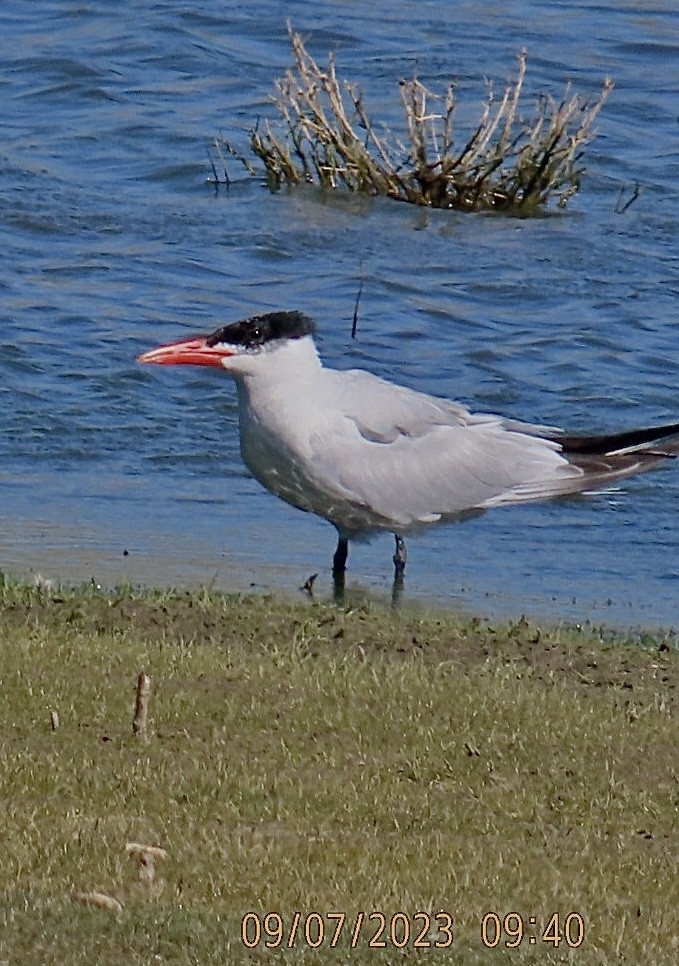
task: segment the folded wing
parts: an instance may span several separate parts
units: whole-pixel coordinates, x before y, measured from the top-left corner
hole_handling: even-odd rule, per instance
[[[518,502],[543,498],[577,489],[584,472],[563,456],[560,444],[546,435],[550,430],[545,427],[530,427],[485,414],[472,414],[462,406],[387,383],[367,373],[355,371],[344,382],[346,396],[342,414],[338,412],[312,439],[313,466],[323,484],[334,488],[343,499],[365,511],[365,517],[373,517],[372,527],[399,529],[405,533],[444,519],[457,517],[503,502]]]

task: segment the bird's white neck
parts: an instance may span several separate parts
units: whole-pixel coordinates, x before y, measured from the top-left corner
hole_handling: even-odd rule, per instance
[[[238,357],[239,368],[232,370],[238,393],[241,451],[245,462],[255,477],[267,487],[298,506],[304,505],[303,496],[295,489],[290,476],[291,467],[298,457],[291,454],[306,450],[310,427],[315,427],[319,418],[323,419],[322,407],[315,406],[325,371],[317,352],[313,338],[309,336],[280,343],[253,356]]]
[[[286,386],[294,386],[314,379],[322,369],[322,364],[312,337],[308,336],[303,338],[286,340],[251,357],[243,355],[228,360],[229,364],[224,366],[236,380],[239,392],[243,392],[247,395]]]

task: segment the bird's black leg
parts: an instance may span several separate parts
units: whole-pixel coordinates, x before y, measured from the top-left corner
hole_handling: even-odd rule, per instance
[[[404,539],[403,538],[395,534],[395,541],[396,547],[393,559],[395,570],[395,581],[403,582],[404,575],[407,556],[407,552]]]
[[[346,563],[348,555],[348,540],[341,537],[338,540],[338,544],[333,559],[333,576],[336,576],[345,572],[346,568]]]
[[[334,587],[334,596],[336,601],[342,601],[344,595],[346,563],[348,555],[348,540],[339,536],[337,547],[333,559],[333,568],[332,572]]]
[[[407,553],[404,540],[399,535],[395,535],[396,548],[393,560],[395,568],[393,585],[392,590],[392,608],[397,609],[400,604],[401,595],[404,585],[404,575]]]

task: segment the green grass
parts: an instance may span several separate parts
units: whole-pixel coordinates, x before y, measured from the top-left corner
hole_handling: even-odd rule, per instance
[[[679,655],[672,641],[647,637],[643,646],[594,632],[543,629],[523,621],[504,628],[434,617],[196,593],[58,591],[47,593],[6,582],[0,590],[0,887],[0,963],[241,963],[285,960],[298,963],[434,961],[438,963],[675,963],[679,957],[679,750],[676,719]],[[386,914],[449,911],[455,938],[449,950],[367,949],[376,921],[362,931],[357,950],[349,949],[351,927],[359,910]],[[242,946],[240,921],[247,912],[279,912],[288,931],[295,914],[322,913],[329,937],[334,927],[326,914],[343,911],[349,919],[336,949],[309,950],[301,938],[286,952]],[[516,911],[526,918],[526,936],[518,949],[484,949],[479,928],[484,914]],[[562,926],[572,911],[583,917],[586,933],[580,950],[527,942],[557,912]],[[153,677],[147,742],[131,734],[136,678],[142,669]],[[144,883],[124,846],[132,841],[166,848],[154,881]],[[119,913],[74,902],[73,894],[99,890],[123,904]]]

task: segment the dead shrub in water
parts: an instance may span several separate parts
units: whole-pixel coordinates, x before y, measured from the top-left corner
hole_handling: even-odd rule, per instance
[[[593,124],[614,84],[607,79],[597,99],[590,102],[567,90],[561,103],[546,94],[539,98],[535,116],[527,122],[520,118],[519,107],[526,71],[526,51],[520,53],[517,79],[508,83],[498,103],[490,84],[480,123],[461,149],[454,145],[453,119],[457,103],[455,85],[451,84],[444,98],[433,95],[417,78],[400,83],[400,95],[407,122],[407,144],[378,135],[366,109],[363,97],[351,83],[338,81],[334,55],[330,55],[324,71],[308,53],[298,33],[289,31],[296,64],[276,83],[277,93],[274,99],[287,129],[279,137],[268,122],[250,133],[250,147],[264,164],[270,189],[274,190],[285,184],[313,183],[324,188],[344,187],[352,191],[385,196],[423,206],[471,211],[500,211],[512,214],[530,214],[555,197],[562,208],[580,187],[582,147],[594,137]]]

